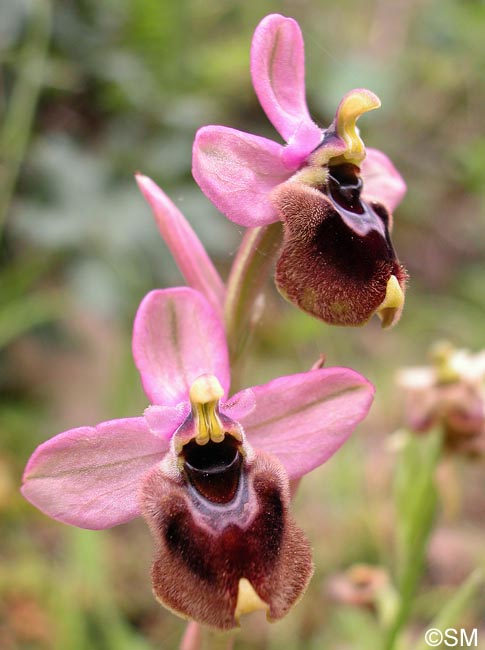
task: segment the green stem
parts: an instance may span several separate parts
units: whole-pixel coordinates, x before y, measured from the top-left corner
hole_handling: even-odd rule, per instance
[[[399,641],[400,632],[409,618],[414,598],[425,564],[427,545],[432,529],[437,507],[437,493],[435,483],[435,471],[441,457],[442,439],[440,432],[428,433],[426,442],[411,432],[407,445],[403,452],[397,478],[398,486],[397,502],[398,533],[398,544],[400,573],[398,583],[400,599],[396,615],[389,628],[384,650],[395,650]]]
[[[34,10],[20,58],[20,63],[17,78],[10,97],[0,133],[0,232],[3,228],[7,217],[7,213],[15,187],[21,164],[23,160],[29,139],[36,107],[44,76],[44,66],[47,54],[51,28],[51,9],[49,0],[36,0],[34,4]]]
[[[240,359],[249,340],[255,325],[260,318],[263,306],[262,299],[262,289],[275,257],[280,247],[282,238],[282,224],[279,222],[266,226],[247,229],[231,269],[227,284],[227,290],[225,308],[226,331],[228,340],[232,365]]]

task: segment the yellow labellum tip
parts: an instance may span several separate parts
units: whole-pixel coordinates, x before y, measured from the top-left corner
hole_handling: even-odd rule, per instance
[[[270,606],[258,596],[250,582],[245,578],[241,578],[239,581],[238,594],[234,615],[238,623],[241,616],[255,611],[262,610],[268,611]]]
[[[387,284],[386,293],[384,300],[378,308],[376,312],[382,322],[382,328],[386,328],[390,326],[394,323],[396,314],[402,309],[404,302],[404,294],[395,275],[391,275]]]

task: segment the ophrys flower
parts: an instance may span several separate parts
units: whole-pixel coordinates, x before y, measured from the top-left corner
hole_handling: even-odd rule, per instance
[[[356,372],[343,368],[320,369],[279,378],[229,397],[228,353],[223,327],[213,308],[199,292],[188,288],[151,291],[143,300],[134,322],[133,351],[145,391],[151,403],[142,417],[119,419],[67,431],[42,444],[31,457],[24,475],[23,495],[47,515],[74,526],[97,529],[119,525],[143,513],[153,533],[156,549],[152,575],[155,594],[162,603],[183,616],[222,629],[233,627],[242,613],[258,607],[266,609],[271,620],[283,616],[302,594],[313,571],[308,541],[289,516],[289,478],[298,478],[326,461],[340,447],[369,409],[373,393],[372,386]]]
[[[208,126],[199,130],[194,143],[193,156],[193,174],[200,187],[215,205],[231,220],[248,227],[265,225],[281,220],[284,225],[284,242],[276,270],[276,284],[283,295],[305,311],[331,324],[362,325],[374,314],[378,314],[384,327],[394,324],[401,314],[407,273],[397,259],[389,234],[392,228],[391,212],[403,197],[406,187],[401,177],[387,157],[379,151],[365,148],[356,125],[358,116],[381,105],[379,99],[370,91],[362,89],[352,90],[342,99],[333,122],[327,129],[321,129],[310,117],[305,98],[303,39],[298,25],[293,19],[274,14],[263,19],[255,31],[251,51],[251,73],[255,91],[266,114],[287,144],[283,146],[268,139],[221,126]]]

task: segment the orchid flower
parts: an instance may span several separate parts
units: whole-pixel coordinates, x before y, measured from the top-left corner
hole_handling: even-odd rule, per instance
[[[380,100],[371,92],[362,88],[351,91],[340,101],[333,123],[324,131],[311,119],[305,99],[304,46],[300,28],[293,19],[274,14],[264,18],[255,31],[251,51],[251,72],[254,89],[267,116],[285,141],[285,146],[261,137],[222,126],[208,126],[198,130],[193,147],[193,175],[202,190],[221,212],[238,224],[249,227],[262,226],[282,220],[284,228],[283,246],[276,268],[276,284],[282,294],[306,312],[331,324],[361,325],[377,314],[386,328],[398,321],[402,310],[407,273],[395,255],[389,234],[392,228],[391,213],[402,199],[406,189],[405,183],[388,158],[377,150],[365,148],[356,125],[359,115],[380,106]]]
[[[228,352],[223,327],[217,313],[201,293],[186,287],[151,291],[141,303],[134,323],[133,354],[150,405],[141,417],[119,419],[65,431],[39,446],[26,466],[22,493],[33,505],[56,520],[82,528],[103,529],[126,522],[141,514],[146,518],[155,540],[155,557],[152,570],[153,591],[160,602],[179,615],[219,629],[233,628],[242,614],[257,609],[265,609],[270,620],[282,617],[303,593],[312,573],[311,551],[308,541],[289,515],[289,479],[297,479],[326,461],[333,455],[368,412],[374,389],[362,376],[347,368],[327,368],[283,377],[229,396]]]
[[[442,431],[445,448],[449,451],[482,458],[485,453],[485,351],[474,354],[464,349],[457,349],[445,341],[434,346],[431,357],[432,364],[428,366],[404,368],[397,373],[397,383],[403,395],[405,418],[409,427],[417,433],[425,433],[438,426]]]

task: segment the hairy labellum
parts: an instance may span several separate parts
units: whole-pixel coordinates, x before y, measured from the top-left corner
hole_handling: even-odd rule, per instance
[[[397,258],[390,239],[391,216],[383,205],[375,203],[369,204],[361,199],[362,183],[357,166],[348,163],[329,168],[323,184],[311,184],[297,178],[280,185],[273,191],[272,198],[284,224],[284,245],[276,269],[277,286],[284,296],[312,315],[331,324],[362,325],[375,313],[379,314],[385,327],[397,320],[402,309],[403,293],[407,275]],[[395,291],[394,299],[388,300],[391,290]]]
[[[182,451],[183,469],[177,472],[173,459],[163,463],[153,470],[144,483],[141,500],[143,513],[152,531],[156,547],[152,576],[154,593],[163,605],[182,616],[219,629],[229,629],[238,625],[240,615],[254,609],[265,609],[270,620],[281,618],[302,595],[312,574],[311,550],[305,536],[288,515],[289,495],[288,480],[285,470],[275,458],[267,454],[257,452],[247,460],[241,450],[241,444],[227,433],[222,443],[209,443],[196,449],[196,442],[189,442]]]

